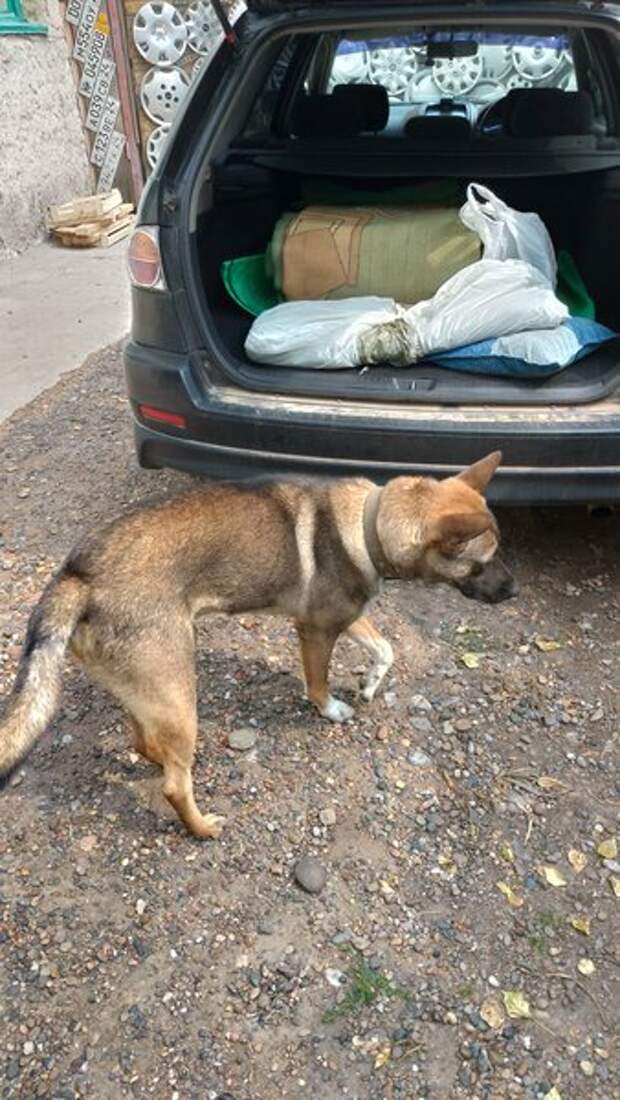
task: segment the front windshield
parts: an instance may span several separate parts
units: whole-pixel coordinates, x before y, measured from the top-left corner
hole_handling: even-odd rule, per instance
[[[411,32],[362,41],[344,36],[338,41],[328,87],[344,83],[375,83],[384,86],[392,103],[425,106],[446,98],[463,100],[477,108],[501,99],[513,88],[551,87],[569,91],[576,90],[577,86],[569,37],[563,34],[541,36],[499,32]],[[430,40],[447,53],[452,42],[456,53],[459,49],[472,51],[465,56],[429,58],[428,45]]]

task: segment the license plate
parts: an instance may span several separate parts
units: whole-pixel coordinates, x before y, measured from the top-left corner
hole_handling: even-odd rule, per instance
[[[96,21],[99,9],[100,0],[84,0],[79,23],[76,32],[73,53],[74,58],[83,64],[87,57],[91,34]]]
[[[119,102],[116,98],[111,96],[107,100],[103,109],[100,124],[96,133],[90,157],[91,163],[99,167],[103,164],[113,132],[119,108]]]
[[[84,0],[68,0],[65,12],[65,19],[71,24],[76,25],[79,23]]]
[[[109,26],[106,14],[102,12],[98,17],[90,37],[87,57],[84,63],[79,88],[79,93],[88,98],[92,95],[96,83],[99,66],[105,52],[109,34]]]
[[[115,72],[115,63],[110,59],[104,57],[100,63],[95,84],[91,98],[85,124],[90,131],[96,132],[99,127],[105,105],[107,101],[110,88]]]
[[[109,191],[113,186],[120,158],[125,147],[126,140],[124,134],[114,130],[111,136],[106,154],[100,172],[97,185],[97,192],[102,192]]]

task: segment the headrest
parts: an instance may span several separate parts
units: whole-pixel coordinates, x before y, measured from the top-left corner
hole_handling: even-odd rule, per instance
[[[469,121],[464,117],[441,115],[424,115],[411,117],[407,122],[405,128],[405,134],[408,138],[417,140],[447,143],[466,141],[471,137],[471,127]]]
[[[559,89],[549,88],[545,89],[521,89],[521,94],[516,98],[507,116],[507,130],[512,136],[520,138],[531,138],[589,134],[593,132],[594,112],[592,98],[587,91],[566,92]]]
[[[365,118],[361,102],[354,98],[350,99],[346,96],[320,95],[304,95],[298,100],[293,115],[292,128],[295,135],[300,138],[318,139],[325,138],[350,137],[361,133],[365,128]]]
[[[386,127],[389,117],[389,99],[387,91],[382,85],[374,84],[338,84],[333,89],[333,96],[349,103],[358,104],[361,108],[364,118],[363,130],[376,133],[381,131]]]

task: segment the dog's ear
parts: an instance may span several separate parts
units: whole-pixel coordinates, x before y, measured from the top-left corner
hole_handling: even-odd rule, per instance
[[[489,530],[494,526],[493,518],[489,513],[481,512],[469,512],[465,513],[447,513],[435,520],[429,532],[429,543],[435,546],[442,552],[448,554],[454,554],[458,549],[471,540]]]
[[[495,451],[472,465],[459,474],[457,477],[479,493],[483,494],[495,472],[502,460],[502,451]]]

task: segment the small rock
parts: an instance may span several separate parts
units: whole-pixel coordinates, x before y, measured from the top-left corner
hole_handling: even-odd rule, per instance
[[[138,898],[136,902],[136,913],[140,916],[144,914],[146,907],[146,902],[143,898]]]
[[[13,775],[9,781],[9,786],[13,788],[19,786],[22,782],[24,778],[24,772],[18,772]]]
[[[335,825],[336,821],[336,813],[332,807],[328,807],[321,811],[319,815],[321,823],[326,826],[331,826]]]
[[[375,739],[381,741],[386,741],[389,736],[389,729],[385,726],[381,726],[376,730],[375,735]]]
[[[255,746],[257,739],[257,731],[249,727],[241,727],[230,732],[228,736],[228,746],[238,751],[247,751],[251,749]]]
[[[32,1055],[34,1051],[34,1044],[31,1040],[27,1040],[23,1045],[23,1051],[24,1055],[28,1057]]]
[[[295,865],[293,872],[295,880],[302,889],[310,894],[317,894],[321,892],[326,882],[326,872],[322,865],[314,857],[306,856],[300,859]]]
[[[472,726],[472,722],[466,718],[460,717],[455,720],[454,725],[455,729],[460,732],[466,732],[470,730]]]
[[[258,933],[262,935],[271,935],[275,933],[276,929],[275,921],[267,917],[265,917],[258,921],[257,927]]]
[[[592,1077],[594,1074],[594,1064],[590,1061],[585,1059],[579,1062],[579,1066],[582,1073],[587,1077]]]
[[[433,764],[431,758],[423,750],[415,750],[408,754],[407,760],[410,764],[417,767],[429,767]]]
[[[432,710],[431,704],[427,698],[420,694],[414,694],[411,700],[411,708],[413,709],[427,712]]]
[[[411,727],[417,732],[423,734],[427,734],[431,733],[433,728],[431,723],[428,718],[422,717],[415,717],[410,720]]]

